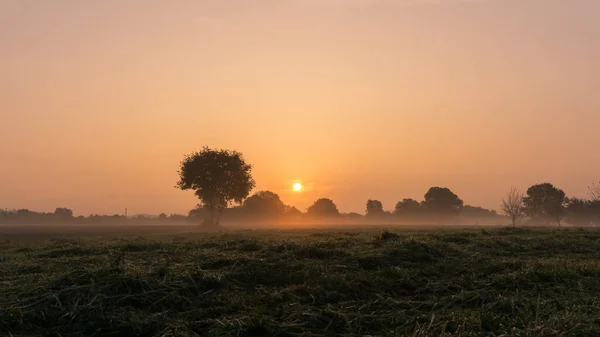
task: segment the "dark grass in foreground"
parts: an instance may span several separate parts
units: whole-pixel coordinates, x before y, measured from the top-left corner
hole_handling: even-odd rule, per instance
[[[399,230],[394,234],[370,229],[341,231],[270,231],[121,238],[65,238],[42,242],[28,241],[26,237],[4,239],[0,244],[0,336],[224,336],[345,336],[362,335],[385,336],[484,336],[489,335],[528,336],[598,336],[600,329],[600,230],[525,230],[517,229],[413,231]]]

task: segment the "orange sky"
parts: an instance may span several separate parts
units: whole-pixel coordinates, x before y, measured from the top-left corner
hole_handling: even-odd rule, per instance
[[[574,196],[585,196],[588,184],[600,180],[600,131],[600,0],[239,0],[92,0],[0,0],[0,207],[50,211],[59,206],[71,207],[78,214],[128,212],[133,213],[186,212],[197,203],[192,193],[175,190],[178,165],[183,155],[206,145],[240,150],[253,165],[258,188],[278,192],[284,201],[303,210],[318,197],[331,197],[342,211],[364,211],[366,199],[380,199],[387,210],[405,196],[420,199],[431,185],[448,186],[468,203],[497,209],[501,198],[513,185],[522,188],[547,180]],[[289,191],[293,180],[301,180],[311,188],[300,195]]]

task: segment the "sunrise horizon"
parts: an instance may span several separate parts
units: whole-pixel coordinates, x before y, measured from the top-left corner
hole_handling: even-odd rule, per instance
[[[600,0],[0,0],[0,336],[227,336],[250,337],[333,336],[597,336],[600,328],[600,158],[596,151],[600,138]]]
[[[5,80],[0,83],[1,137],[0,208],[49,211],[66,206],[81,215],[122,213],[125,207],[135,214],[186,213],[199,202],[193,193],[173,189],[182,157],[204,146],[240,151],[252,166],[256,185],[252,192],[275,191],[285,203],[304,211],[318,198],[331,198],[342,212],[364,213],[367,199],[380,200],[387,211],[405,197],[420,200],[431,186],[449,187],[467,204],[497,210],[511,186],[524,190],[536,183],[551,182],[572,197],[587,198],[589,185],[600,180],[600,157],[593,154],[593,144],[599,143],[600,99],[594,89],[600,87],[600,30],[596,29],[600,2],[592,0],[496,0],[474,1],[367,0],[204,1],[112,0],[91,2],[12,0],[0,0],[0,72]]]

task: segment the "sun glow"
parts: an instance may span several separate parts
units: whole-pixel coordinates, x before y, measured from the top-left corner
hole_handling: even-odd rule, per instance
[[[293,191],[298,192],[302,191],[303,187],[301,183],[294,183],[292,187],[293,189]]]

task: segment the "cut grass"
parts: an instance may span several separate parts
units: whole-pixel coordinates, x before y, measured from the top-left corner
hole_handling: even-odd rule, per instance
[[[59,238],[42,242],[5,236],[0,242],[0,335],[25,336],[353,336],[557,336],[561,335],[598,336],[600,324],[600,230],[488,229],[423,231],[409,230],[384,231],[375,229],[338,231],[318,230],[292,231],[249,231],[220,234],[167,235],[124,238]]]

